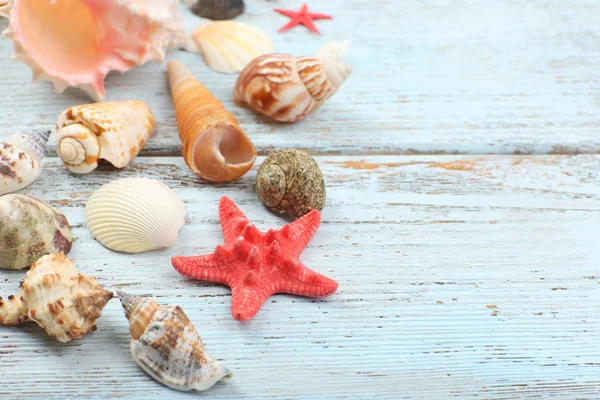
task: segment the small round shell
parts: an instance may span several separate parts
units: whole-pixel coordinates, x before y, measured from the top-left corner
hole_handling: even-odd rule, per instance
[[[130,331],[133,337],[130,346],[131,355],[139,366],[153,378],[162,384],[175,390],[184,391],[196,390],[201,391],[207,390],[224,377],[232,374],[226,367],[215,361],[206,353],[200,337],[194,326],[179,306],[160,306],[152,300],[117,291],[130,324]]]
[[[322,210],[325,204],[326,192],[323,176],[315,160],[306,151],[294,149],[284,149],[271,154],[265,159],[258,172],[256,183],[256,191],[261,201],[270,208],[281,213],[287,212],[295,218],[299,218],[312,210]]]
[[[67,254],[71,250],[72,238],[71,229],[66,218],[60,211],[40,200],[29,196],[14,194],[8,194],[0,197],[0,268],[11,269],[22,269],[30,266],[43,255],[63,252]]]
[[[243,0],[183,0],[183,3],[195,14],[203,18],[214,20],[227,20],[235,18],[244,12],[245,5]]]
[[[86,206],[86,221],[92,235],[103,245],[112,250],[130,253],[138,253],[172,246],[176,242],[179,231],[184,224],[185,210],[184,204],[175,192],[159,181],[146,178],[126,178],[111,182],[103,186],[92,195]]]

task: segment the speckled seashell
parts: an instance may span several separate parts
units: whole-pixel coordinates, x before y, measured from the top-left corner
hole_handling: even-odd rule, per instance
[[[212,360],[205,350],[200,337],[193,325],[179,306],[160,306],[153,300],[117,291],[125,311],[126,317],[129,321],[132,338],[130,346],[131,355],[139,366],[153,378],[162,384],[175,390],[184,391],[196,390],[201,391],[207,390],[223,377],[231,375],[230,371],[219,363]]]
[[[244,12],[245,5],[243,0],[183,0],[183,3],[195,14],[203,18],[207,18],[213,20],[226,20],[235,18]]]
[[[62,252],[67,255],[71,249],[72,241],[71,229],[66,218],[59,210],[36,198],[18,194],[8,194],[0,197],[0,268],[9,269],[22,269],[28,267],[44,255]]]
[[[19,135],[14,135],[5,142],[0,143],[0,195],[15,192],[33,183],[41,175],[41,160],[44,158],[50,131],[45,132]]]
[[[185,210],[184,204],[174,191],[159,181],[147,178],[125,178],[110,182],[94,192],[87,203],[85,212],[87,225],[93,237],[110,250],[131,253],[136,253],[169,247],[175,244],[179,231],[184,224]]]
[[[349,43],[327,42],[314,57],[296,57],[284,54],[272,54],[259,57],[250,62],[239,75],[234,91],[234,100],[237,105],[250,107],[256,111],[280,122],[294,122],[302,120],[308,115],[316,110],[328,99],[333,96],[351,73],[352,68],[341,61],[345,56]]]
[[[149,107],[143,101],[121,101],[89,104],[72,107],[64,111],[58,118],[56,140],[58,155],[67,169],[74,173],[85,174],[94,170],[98,165],[98,160],[102,159],[107,161],[117,168],[124,168],[138,155],[151,135],[155,124],[155,120]]]
[[[207,65],[215,71],[225,73],[236,73],[242,70],[250,61],[259,56],[273,52],[274,48],[271,40],[267,34],[259,28],[243,23],[231,21],[218,21],[200,25],[192,34],[193,44],[192,48],[202,54]]]
[[[284,149],[279,151],[272,153],[265,159],[258,172],[256,182],[256,192],[263,203],[275,211],[288,213],[296,219],[313,210],[322,210],[326,200],[326,190],[323,175],[315,160],[306,151],[294,149]]]
[[[80,337],[90,331],[96,330],[96,321],[100,316],[104,307],[113,296],[112,292],[105,290],[96,280],[77,273],[71,261],[63,254],[51,254],[40,258],[27,273],[23,283],[21,293],[17,296],[9,296],[8,300],[0,300],[0,323],[7,325],[17,325],[29,320],[35,322],[51,336],[61,342],[66,342]]]

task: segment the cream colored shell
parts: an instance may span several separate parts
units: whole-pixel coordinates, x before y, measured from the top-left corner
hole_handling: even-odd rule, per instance
[[[0,143],[0,195],[15,192],[27,186],[35,181],[41,175],[41,161],[44,157],[50,132],[45,132],[20,135],[14,135],[5,142]]]
[[[99,318],[104,307],[113,296],[112,292],[105,290],[95,279],[78,274],[72,263],[63,253],[47,255],[41,258],[35,263],[27,273],[19,296],[10,296],[8,301],[0,300],[0,322],[7,325],[16,325],[29,320],[34,321],[51,336],[61,342],[68,342],[96,329],[95,319]]]
[[[209,67],[217,72],[234,73],[241,71],[251,60],[262,55],[272,53],[274,49],[272,41],[266,33],[260,29],[243,23],[232,21],[216,21],[201,25],[192,33],[193,44],[192,48],[201,53]]]
[[[285,54],[271,54],[259,57],[250,62],[239,75],[234,91],[234,101],[241,106],[248,106],[261,113],[275,120],[282,122],[294,122],[299,121],[318,109],[326,100],[333,96],[350,74],[353,69],[342,62],[350,42],[329,42],[324,45],[315,57],[296,57]]]
[[[93,193],[86,206],[86,219],[87,225],[93,237],[110,250],[131,253],[138,253],[172,246],[176,242],[179,231],[184,224],[185,210],[184,204],[175,192],[159,181],[146,178],[125,178],[108,183]]]
[[[175,305],[161,306],[151,299],[139,297],[118,290],[118,294],[130,325],[130,330],[132,337],[130,348],[131,354],[135,361],[143,370],[160,383],[170,388],[181,391],[197,390],[202,391],[207,390],[223,377],[231,375],[230,371],[225,367],[211,358],[205,350],[201,338],[193,325],[180,307]]]
[[[93,171],[98,165],[98,160],[102,158],[118,168],[122,168],[128,165],[142,149],[152,133],[155,123],[152,113],[147,105],[141,101],[121,101],[89,104],[72,107],[62,112],[58,119],[56,136],[57,152],[66,168],[75,173],[84,174]]]

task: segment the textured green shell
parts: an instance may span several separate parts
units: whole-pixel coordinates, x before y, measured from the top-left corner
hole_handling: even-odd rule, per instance
[[[14,194],[8,194],[0,197],[0,268],[9,269],[22,269],[30,266],[41,257],[48,254],[56,254],[62,252],[67,255],[70,250],[72,243],[72,235],[70,226],[66,218],[60,211],[40,200],[29,196]]]
[[[296,149],[284,149],[271,154],[265,159],[258,172],[256,183],[256,191],[261,201],[273,210],[283,213],[288,213],[296,219],[313,210],[322,210],[326,200],[326,189],[322,173],[316,161],[305,151]]]

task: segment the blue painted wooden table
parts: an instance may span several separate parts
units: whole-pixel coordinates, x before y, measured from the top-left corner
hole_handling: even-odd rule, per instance
[[[600,84],[600,4],[594,1],[390,1],[334,0],[310,5],[316,11],[334,14],[335,20],[318,22],[323,36],[312,35],[301,27],[280,35],[275,32],[287,19],[271,11],[273,7],[299,9],[301,1],[252,1],[240,20],[261,26],[273,36],[277,50],[298,55],[312,54],[328,39],[352,39],[349,57],[355,71],[341,90],[318,112],[296,125],[273,124],[233,104],[231,93],[236,76],[215,74],[194,54],[173,51],[168,57],[182,60],[237,117],[262,154],[252,171],[232,184],[209,184],[194,177],[179,155],[179,140],[163,65],[151,64],[107,79],[108,100],[140,98],[150,104],[158,126],[141,156],[123,171],[104,167],[86,176],[69,175],[51,150],[40,179],[23,191],[62,209],[73,227],[74,246],[70,256],[81,273],[96,276],[105,287],[153,297],[160,303],[181,305],[197,327],[209,353],[229,367],[234,374],[200,396],[208,398],[311,399],[490,398],[600,398],[600,353],[595,347],[600,331],[600,246]],[[284,146],[310,150],[325,174],[329,195],[322,226],[300,259],[308,266],[339,281],[340,289],[334,296],[319,300],[283,295],[273,296],[250,323],[238,323],[231,318],[229,288],[186,279],[170,267],[171,256],[209,253],[222,241],[216,206],[221,195],[230,196],[260,229],[283,226],[285,220],[263,208],[251,187],[263,156]],[[56,343],[34,324],[0,328],[0,398],[185,398],[193,395],[168,390],[148,377],[129,356],[129,331],[119,301],[110,302],[98,321],[99,330],[67,344]],[[103,183],[129,175],[158,178],[175,190],[186,203],[186,223],[175,246],[162,251],[132,255],[112,253],[94,241],[85,225],[84,208],[89,195]],[[11,42],[0,38],[0,136],[52,127],[61,110],[90,100],[74,89],[57,96],[48,83],[32,84],[27,67],[10,61]],[[0,271],[0,296],[16,293],[23,271]]]

